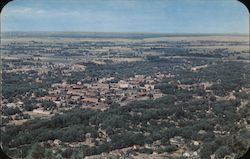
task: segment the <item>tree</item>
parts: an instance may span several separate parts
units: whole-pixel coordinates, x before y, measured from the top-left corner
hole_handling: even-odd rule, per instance
[[[45,153],[45,148],[41,146],[37,143],[36,143],[32,146],[31,153],[31,157],[34,159],[42,159],[46,156],[44,155]]]
[[[220,148],[216,150],[215,155],[216,158],[224,158],[225,156],[230,154],[231,152],[229,148],[230,147],[224,146],[220,147]]]
[[[44,110],[49,110],[47,109],[51,110],[55,108],[56,106],[56,104],[54,102],[50,101],[42,101],[42,106]]]
[[[53,150],[46,149],[45,152],[45,158],[48,159],[54,159],[55,157],[55,156],[52,151]]]
[[[217,148],[218,147],[215,143],[211,142],[209,143],[205,143],[202,147],[200,153],[200,157],[205,159],[206,158],[210,158],[210,154],[211,156]]]
[[[80,159],[80,157],[77,152],[74,151],[71,156],[70,159]]]
[[[14,108],[12,107],[8,108],[7,108],[3,110],[3,114],[6,116],[11,115],[13,115],[21,112],[19,108],[17,107]]]
[[[23,119],[30,119],[30,115],[28,114],[23,114]]]
[[[148,96],[151,100],[153,98],[153,94],[151,93],[149,93]]]
[[[56,159],[63,159],[62,155],[60,153],[56,155]]]
[[[153,152],[153,150],[146,148],[141,148],[143,149],[139,149],[139,153],[148,154],[152,154]]]
[[[163,84],[158,84],[154,87],[156,87],[156,89],[160,89],[164,94],[174,94],[177,88],[177,86],[171,84],[165,83],[161,83]]]

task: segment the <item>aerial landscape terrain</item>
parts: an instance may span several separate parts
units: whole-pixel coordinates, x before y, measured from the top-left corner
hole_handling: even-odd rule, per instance
[[[3,149],[8,156],[15,158],[26,158],[45,159],[64,158],[79,159],[83,158],[92,159],[106,158],[159,159],[163,158],[190,159],[200,159],[240,158],[250,147],[250,78],[249,35],[245,34],[177,34],[143,33],[62,32],[4,32],[1,39],[2,77],[2,126],[1,133]]]

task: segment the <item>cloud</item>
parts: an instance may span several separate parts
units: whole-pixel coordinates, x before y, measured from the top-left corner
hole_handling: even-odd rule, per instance
[[[20,8],[16,8],[4,10],[3,15],[4,17],[15,16],[24,16],[31,15],[29,16],[33,15],[32,16],[42,15],[46,13],[46,11],[45,10],[41,10],[41,9],[36,10],[32,8],[24,7]]]
[[[19,8],[13,8],[6,10],[3,13],[3,17],[7,18],[10,17],[18,16],[19,17],[40,17],[61,16],[80,16],[81,14],[80,12],[76,11],[66,10],[62,11],[50,10],[38,9],[25,7]]]
[[[28,14],[32,12],[32,8],[17,8],[15,9],[5,9],[3,13],[5,15],[17,15],[24,14]]]
[[[57,16],[79,16],[82,14],[80,12],[76,11],[68,11],[64,12],[58,12],[53,15]]]

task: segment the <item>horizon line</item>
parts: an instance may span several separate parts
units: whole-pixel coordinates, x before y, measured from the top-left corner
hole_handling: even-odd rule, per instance
[[[181,33],[173,32],[175,33],[169,32],[170,33],[166,32],[122,32],[124,31],[119,32],[103,31],[1,31],[1,35],[3,33],[91,33],[96,34],[94,33],[105,34],[158,34],[175,35],[249,35],[250,33],[236,32],[222,32],[218,33],[202,32],[204,33],[198,32],[185,32]]]

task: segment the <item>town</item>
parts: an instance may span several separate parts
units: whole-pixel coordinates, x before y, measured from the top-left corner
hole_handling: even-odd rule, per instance
[[[3,65],[2,76],[2,98],[3,140],[4,150],[11,156],[19,158],[26,157],[38,148],[50,153],[42,153],[43,157],[62,155],[64,159],[74,156],[90,158],[102,158],[116,156],[120,157],[141,158],[149,156],[153,158],[181,158],[238,157],[247,149],[245,141],[249,133],[249,100],[250,95],[248,37],[243,35],[215,35],[211,36],[199,35],[180,36],[160,34],[129,34],[124,37],[118,33],[80,33],[78,38],[74,38],[74,34],[54,33],[48,33],[46,38],[37,33],[20,33],[13,34],[5,33],[2,40],[1,48]]]

